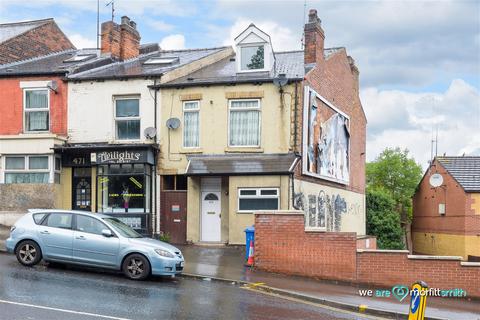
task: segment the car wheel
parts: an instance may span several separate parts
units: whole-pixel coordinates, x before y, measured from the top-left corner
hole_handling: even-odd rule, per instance
[[[140,254],[131,254],[125,258],[124,263],[123,261],[122,269],[125,275],[129,278],[135,280],[143,280],[147,278],[150,273],[150,264],[148,260],[144,256]]]
[[[40,262],[42,255],[41,250],[37,243],[31,240],[27,240],[20,243],[17,248],[16,253],[17,260],[24,266],[33,266]]]

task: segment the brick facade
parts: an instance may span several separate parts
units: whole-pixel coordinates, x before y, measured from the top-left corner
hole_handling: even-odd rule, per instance
[[[24,112],[23,111],[23,90],[20,86],[20,81],[46,81],[55,80],[58,85],[57,93],[50,90],[50,132],[52,133],[67,136],[67,83],[62,81],[60,77],[53,76],[51,77],[24,77],[6,78],[0,79],[0,86],[3,90],[0,90],[0,120],[0,135],[17,135],[24,132],[23,123]]]
[[[350,177],[348,186],[312,177],[302,175],[301,166],[297,166],[296,178],[322,184],[333,187],[340,188],[359,193],[365,193],[366,130],[366,117],[359,96],[359,73],[352,58],[347,55],[345,48],[337,48],[325,58],[324,53],[324,32],[320,25],[316,10],[310,10],[309,21],[305,26],[305,63],[315,64],[305,76],[304,86],[309,86],[335,106],[350,117],[350,155],[349,159],[350,169]],[[298,121],[297,128],[298,138],[302,138],[303,126],[302,121]],[[300,110],[297,114],[297,119],[302,119],[303,114]],[[304,99],[300,99],[301,105]]]
[[[431,287],[445,289],[460,288],[467,291],[468,296],[480,297],[480,288],[478,284],[480,277],[480,265],[468,265],[448,258],[434,257],[409,256],[407,251],[400,251],[396,252],[379,250],[371,251],[357,250],[355,233],[338,233],[304,232],[304,214],[294,213],[273,214],[269,213],[257,213],[255,217],[255,266],[261,270],[313,277],[323,279],[337,280],[380,287],[389,287],[400,284],[409,285],[418,280],[423,280]]]
[[[8,63],[40,56],[55,52],[71,49],[75,49],[75,47],[52,19],[52,20],[40,26],[8,40],[0,44],[0,64]]]
[[[120,25],[119,25],[112,21],[102,23],[101,28],[101,53],[111,53],[112,57],[121,61],[139,56],[140,46],[140,35],[136,28],[136,23],[130,20],[128,17],[124,16]]]

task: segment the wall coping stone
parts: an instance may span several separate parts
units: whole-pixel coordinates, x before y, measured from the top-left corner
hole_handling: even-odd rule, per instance
[[[303,217],[304,213],[305,212],[298,210],[273,210],[271,211],[258,211],[252,212],[256,215],[302,215]]]
[[[461,266],[470,267],[480,267],[480,262],[461,262]]]
[[[423,260],[462,260],[464,259],[460,256],[441,256],[423,255],[410,255],[406,256],[410,259]]]
[[[357,249],[357,253],[399,253],[403,254],[407,253],[408,255],[409,251],[407,250],[392,250],[374,249]]]

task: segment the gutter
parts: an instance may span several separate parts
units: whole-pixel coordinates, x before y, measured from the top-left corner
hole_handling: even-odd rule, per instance
[[[198,86],[221,85],[229,85],[244,84],[248,84],[273,83],[273,78],[260,78],[258,79],[251,79],[229,80],[220,81],[216,80],[208,80],[195,82],[173,83],[169,83],[161,84],[154,86],[149,86],[149,88],[157,90],[163,88],[180,88]],[[303,78],[289,78],[289,80],[297,82],[303,80]]]

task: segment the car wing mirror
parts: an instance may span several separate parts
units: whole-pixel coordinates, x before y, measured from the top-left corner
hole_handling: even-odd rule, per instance
[[[112,237],[113,235],[112,231],[108,229],[103,229],[102,231],[102,235],[106,237]]]

